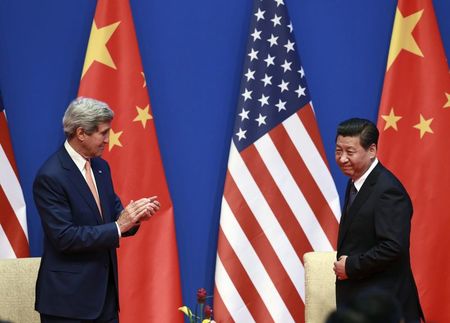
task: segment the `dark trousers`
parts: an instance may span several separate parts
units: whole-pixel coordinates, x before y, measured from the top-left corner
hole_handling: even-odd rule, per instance
[[[118,312],[118,301],[115,286],[113,274],[110,269],[109,275],[107,291],[104,305],[99,317],[93,320],[87,320],[61,317],[43,314],[40,314],[41,322],[44,323],[119,323]]]

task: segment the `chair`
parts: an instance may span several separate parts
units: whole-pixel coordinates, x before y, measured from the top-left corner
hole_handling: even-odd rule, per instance
[[[321,323],[325,322],[329,314],[336,309],[335,292],[335,275],[333,271],[333,263],[336,258],[336,252],[308,252],[303,255],[305,274],[305,323]]]
[[[16,323],[27,323],[40,322],[40,318],[39,313],[34,310],[35,294],[35,285],[41,258],[22,258],[18,259],[4,259],[0,260],[0,320],[10,321]]]

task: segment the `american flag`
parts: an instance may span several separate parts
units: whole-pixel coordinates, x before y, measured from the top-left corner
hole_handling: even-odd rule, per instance
[[[313,250],[334,250],[336,242],[340,212],[339,198],[327,164],[304,73],[296,47],[292,24],[283,0],[255,0],[235,123],[222,202],[216,265],[214,302],[216,321],[257,322],[300,322],[304,321],[304,270],[302,259],[304,253]]]
[[[0,95],[0,258],[16,258],[29,256],[29,249],[27,233],[26,211],[24,198],[17,174],[17,169],[15,163],[7,125],[6,117],[1,97]]]

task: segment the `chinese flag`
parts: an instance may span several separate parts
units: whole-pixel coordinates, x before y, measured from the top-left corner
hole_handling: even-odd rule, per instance
[[[434,11],[431,0],[399,0],[394,23],[378,120],[378,126],[381,132],[379,147],[379,157],[400,179],[411,196],[414,208],[411,237],[411,261],[422,307],[427,322],[450,322],[450,308],[448,304],[450,297],[450,171],[450,75]]]
[[[119,251],[120,317],[121,322],[183,322],[182,314],[177,310],[181,303],[181,292],[173,210],[160,155],[152,111],[150,104],[145,76],[143,71],[129,0],[98,0],[82,73],[79,92],[80,96],[91,97],[108,103],[115,113],[109,138],[109,148],[103,156],[111,166],[115,188],[124,205],[135,199],[157,195],[162,205],[161,210],[147,222],[143,223],[135,237],[121,239]]]

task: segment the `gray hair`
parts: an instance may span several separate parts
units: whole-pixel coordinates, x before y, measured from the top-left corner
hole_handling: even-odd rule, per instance
[[[109,122],[114,118],[114,113],[106,103],[90,98],[78,97],[70,103],[63,117],[63,127],[65,135],[69,139],[76,135],[76,129],[80,127],[89,135],[95,132],[99,124],[105,122]]]

